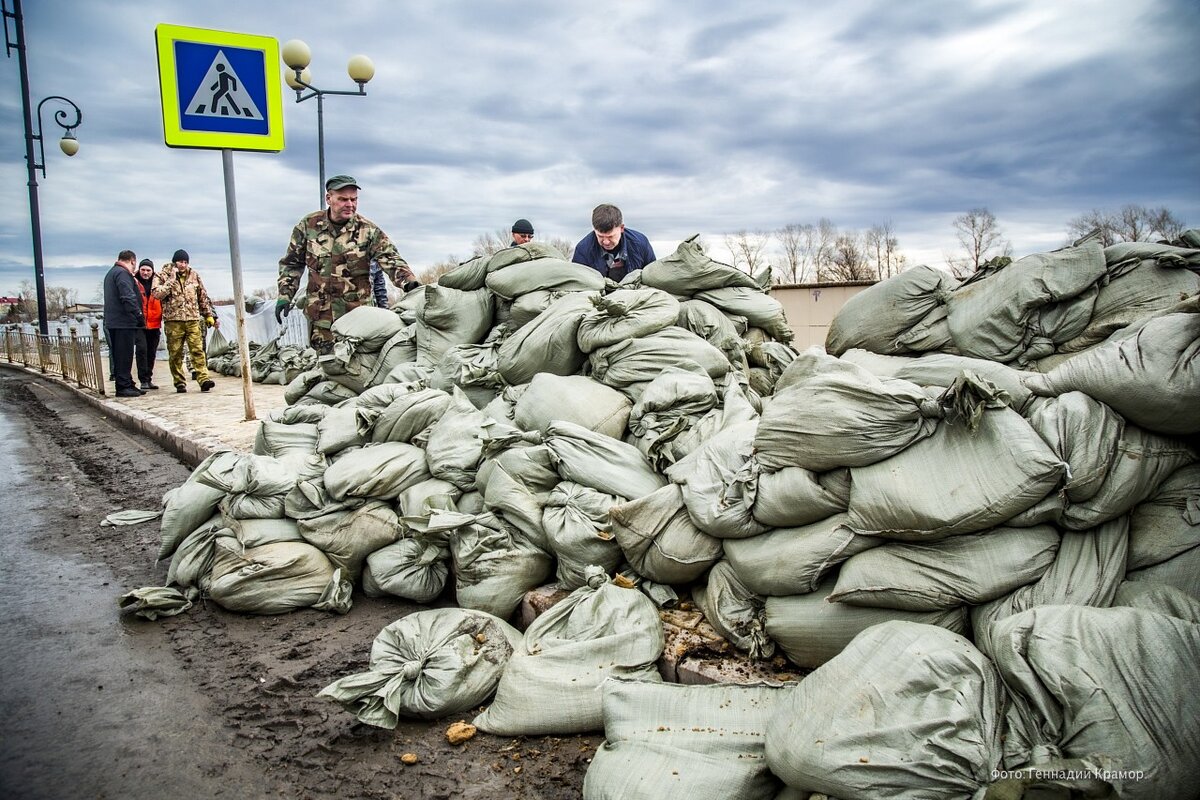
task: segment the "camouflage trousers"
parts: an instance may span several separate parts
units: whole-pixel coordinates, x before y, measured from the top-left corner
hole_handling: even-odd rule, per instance
[[[201,328],[202,324],[200,320],[165,320],[163,324],[166,339],[170,372],[174,385],[187,384],[189,376],[184,365],[184,347],[188,350],[192,370],[196,371],[196,380],[201,383],[209,379],[202,332]]]
[[[309,294],[303,306],[303,310],[309,322],[309,330],[310,346],[320,355],[331,353],[333,349],[334,339],[332,328],[334,321],[358,306],[372,304],[369,294],[360,294],[353,292],[347,294],[330,296],[318,291]],[[367,298],[365,302],[356,299],[360,297]]]

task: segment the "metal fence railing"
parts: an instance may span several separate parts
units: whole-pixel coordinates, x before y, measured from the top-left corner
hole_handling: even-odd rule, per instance
[[[43,373],[59,375],[65,380],[76,383],[80,388],[89,388],[103,395],[107,393],[102,352],[103,337],[96,322],[91,322],[89,335],[79,335],[75,327],[70,327],[66,336],[62,327],[56,328],[54,334],[44,336],[36,331],[23,330],[23,326],[4,326],[4,356],[9,363],[20,363],[29,368],[37,369]]]

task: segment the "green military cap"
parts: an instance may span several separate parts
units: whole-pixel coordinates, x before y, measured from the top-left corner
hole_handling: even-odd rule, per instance
[[[337,175],[330,178],[326,181],[325,187],[327,191],[334,191],[348,187],[352,187],[357,189],[361,188],[353,177],[348,175]]]

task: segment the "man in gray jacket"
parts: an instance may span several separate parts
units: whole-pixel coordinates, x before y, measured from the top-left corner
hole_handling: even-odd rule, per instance
[[[140,293],[133,275],[137,262],[137,256],[130,250],[124,250],[119,253],[116,262],[103,280],[104,322],[110,345],[117,397],[138,397],[145,394],[135,386],[132,375],[135,341],[145,324],[144,311]]]

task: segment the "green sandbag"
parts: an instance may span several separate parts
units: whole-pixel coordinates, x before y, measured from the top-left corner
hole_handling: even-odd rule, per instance
[[[608,677],[627,677],[651,681],[661,681],[656,665],[664,650],[663,626],[654,604],[643,592],[613,585],[599,567],[589,573],[588,583],[546,611],[529,625],[522,642],[504,669],[494,700],[473,722],[480,730],[497,735],[561,735],[597,731],[603,728],[602,697],[599,688]]]
[[[502,620],[484,612],[453,608],[420,610],[382,628],[372,645],[368,671],[343,677],[323,688],[316,696],[332,698],[364,723],[393,730],[401,718],[436,719],[463,712],[476,706],[493,692],[504,667],[521,640],[521,633]]]
[[[781,786],[768,769],[765,757],[764,730],[778,700],[786,693],[785,687],[754,684],[717,684],[693,686],[611,679],[602,684],[605,739],[587,769],[583,789],[584,800],[659,800],[673,796],[694,800],[774,800]]]

